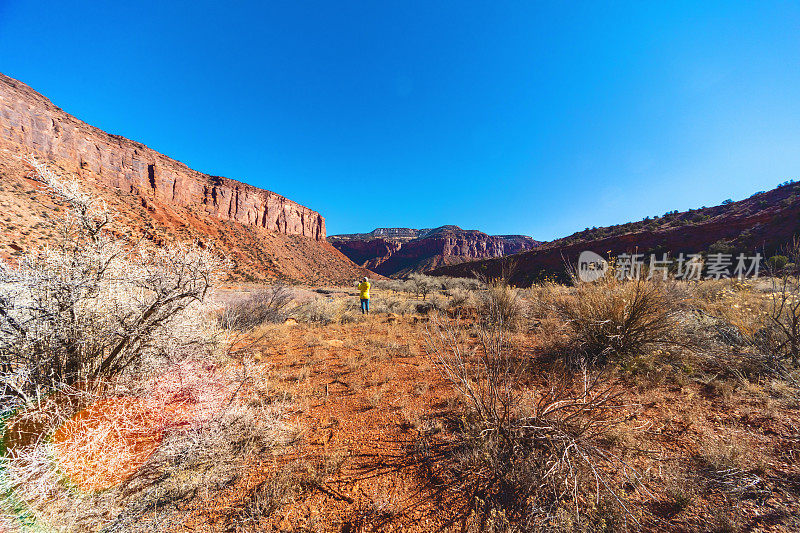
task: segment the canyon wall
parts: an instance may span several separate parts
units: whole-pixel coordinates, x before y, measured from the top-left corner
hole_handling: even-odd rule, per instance
[[[233,180],[201,173],[142,144],[119,136],[106,133],[75,118],[54,105],[46,98],[23,83],[0,73],[0,139],[6,149],[21,155],[31,153],[59,166],[68,172],[80,174],[81,179],[139,195],[151,201],[192,208],[217,218],[291,235],[299,235],[318,240],[325,240],[325,221],[321,215],[280,195]]]
[[[453,224],[432,229],[380,228],[367,233],[336,235],[330,237],[330,242],[338,249],[356,263],[383,275],[403,275],[413,272],[422,272],[441,266],[482,259],[502,257],[532,249],[542,244],[530,237],[521,235],[490,235],[474,230],[464,230]]]

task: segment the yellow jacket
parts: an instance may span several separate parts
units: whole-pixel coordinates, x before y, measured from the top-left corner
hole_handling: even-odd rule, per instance
[[[360,292],[360,298],[363,299],[370,299],[369,290],[371,286],[372,285],[368,282],[361,282],[358,286],[358,288]]]

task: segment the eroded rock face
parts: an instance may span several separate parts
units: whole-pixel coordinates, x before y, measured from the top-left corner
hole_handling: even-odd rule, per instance
[[[153,201],[198,209],[218,218],[292,235],[300,235],[318,240],[325,240],[325,221],[321,215],[280,195],[233,180],[201,173],[142,144],[120,136],[108,134],[73,117],[54,105],[46,98],[21,82],[0,74],[0,139],[12,150],[22,154],[32,153],[88,180],[136,194]]]
[[[384,275],[406,274],[412,272],[422,272],[441,266],[482,259],[502,257],[532,249],[541,244],[530,237],[519,235],[489,235],[479,231],[462,229],[456,226],[449,225],[433,229],[380,228],[368,233],[331,236],[330,241],[334,246],[356,263]]]
[[[343,241],[331,239],[331,243],[339,250],[355,263],[363,266],[373,271],[382,263],[388,259],[401,248],[402,243],[379,238],[378,239],[360,240],[353,240]]]

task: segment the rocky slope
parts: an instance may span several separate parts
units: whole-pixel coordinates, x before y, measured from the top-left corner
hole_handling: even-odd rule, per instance
[[[63,174],[77,176],[86,190],[107,200],[117,211],[116,231],[146,237],[159,243],[179,239],[214,243],[235,262],[236,275],[249,279],[282,278],[290,280],[347,280],[364,274],[365,270],[355,265],[325,241],[325,220],[321,215],[278,194],[226,178],[204,174],[134,141],[102,131],[75,118],[23,83],[0,74],[0,201],[4,230],[0,242],[0,255],[8,257],[31,245],[45,242],[60,208],[27,177],[28,170],[19,158],[31,154],[46,162]]]
[[[503,235],[493,236],[474,230],[464,230],[456,226],[449,225],[433,229],[389,228],[379,228],[367,233],[336,235],[329,238],[332,244],[355,262],[383,275],[403,275],[413,272],[422,272],[444,265],[450,265],[479,259],[500,257],[529,250],[541,244],[530,237],[519,235]]]
[[[649,259],[650,254],[668,253],[675,258],[678,254],[700,253],[704,252],[754,255],[759,252],[765,258],[780,252],[782,247],[800,234],[800,183],[787,182],[770,191],[757,193],[746,199],[736,202],[725,201],[722,205],[683,212],[671,211],[661,216],[609,227],[587,229],[564,238],[549,242],[536,249],[510,258],[490,259],[466,265],[443,266],[430,272],[435,275],[472,276],[476,271],[493,278],[509,272],[512,283],[525,286],[549,276],[564,276],[566,262],[575,264],[580,253],[587,249],[606,257],[613,257],[625,253],[642,253]]]

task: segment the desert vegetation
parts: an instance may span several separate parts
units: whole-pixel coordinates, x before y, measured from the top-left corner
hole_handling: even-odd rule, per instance
[[[295,431],[285,420],[291,403],[271,390],[264,375],[252,375],[241,362],[226,356],[229,332],[217,326],[216,312],[209,298],[225,266],[212,250],[186,246],[160,248],[126,240],[113,231],[113,214],[103,202],[84,193],[76,181],[64,179],[34,159],[30,159],[32,175],[70,209],[58,227],[57,240],[21,255],[15,265],[0,264],[0,397],[3,425],[0,494],[0,526],[11,530],[144,530],[181,523],[180,504],[236,481],[247,458],[291,443]]]
[[[796,465],[800,408],[798,356],[800,321],[800,245],[791,242],[769,265],[769,276],[755,280],[618,280],[612,272],[595,283],[544,283],[517,289],[501,279],[481,280],[414,275],[404,280],[374,280],[371,315],[360,314],[357,287],[233,283],[223,278],[229,266],[208,247],[179,246],[164,248],[127,240],[114,230],[114,214],[71,182],[31,160],[32,172],[69,212],[48,247],[27,250],[0,270],[0,359],[3,417],[0,499],[2,527],[11,531],[624,531],[693,531],[798,530],[800,474]]]

